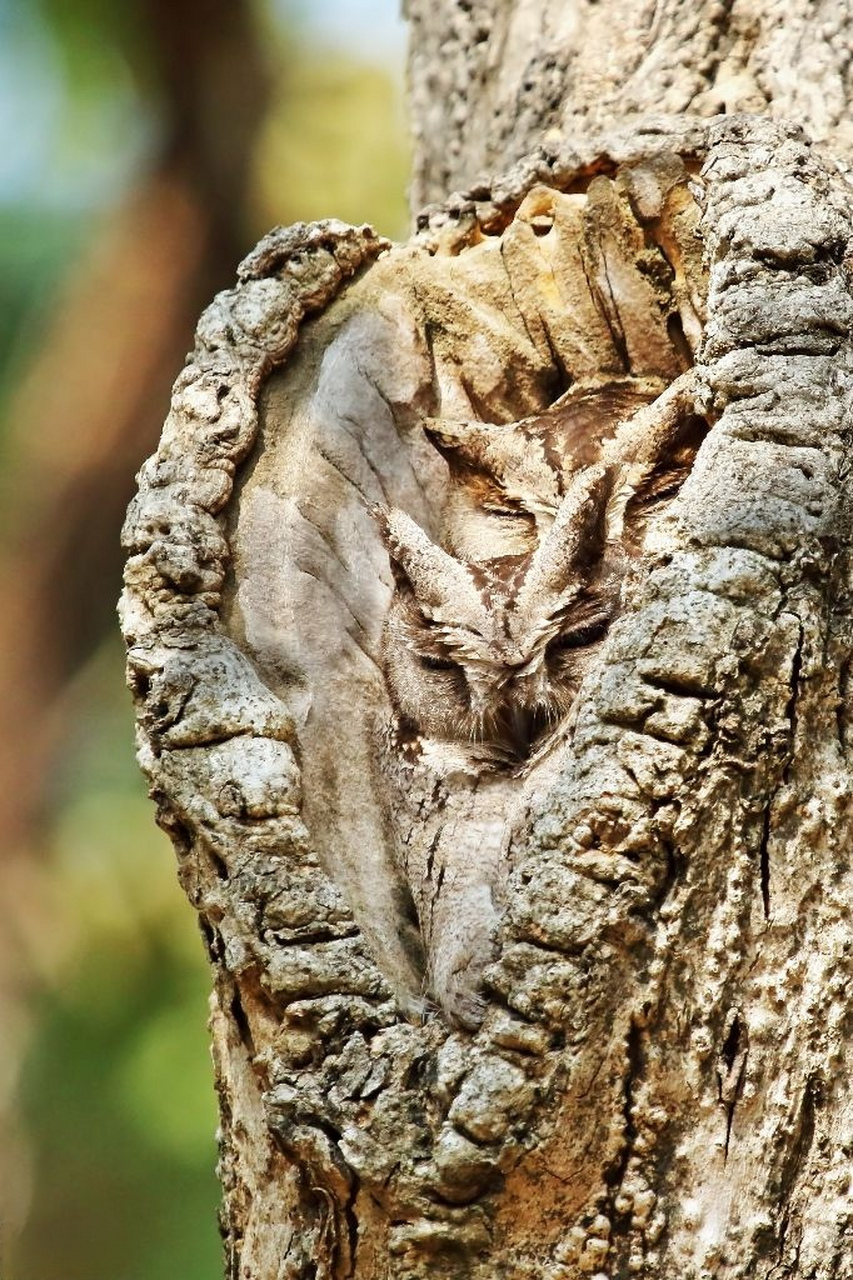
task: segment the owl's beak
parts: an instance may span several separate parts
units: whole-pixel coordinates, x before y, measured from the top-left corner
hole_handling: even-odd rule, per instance
[[[508,710],[506,724],[510,744],[514,753],[518,758],[523,759],[529,755],[532,748],[553,723],[546,707],[528,708],[514,704]]]

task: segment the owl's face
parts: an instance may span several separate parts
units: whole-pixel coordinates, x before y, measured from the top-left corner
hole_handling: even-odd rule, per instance
[[[400,511],[379,514],[397,583],[383,637],[387,686],[403,725],[423,737],[479,745],[496,758],[518,762],[565,716],[614,612],[618,596],[618,576],[605,553],[607,506],[613,479],[603,468],[591,468],[565,498],[547,535],[531,554],[505,556],[477,565],[463,562],[434,544],[417,525]]]
[[[567,713],[598,644],[606,633],[614,609],[609,594],[585,590],[581,582],[568,594],[564,613],[542,615],[531,635],[512,636],[510,606],[497,605],[493,626],[486,631],[437,621],[413,596],[399,596],[389,616],[385,641],[386,676],[391,695],[405,722],[425,736],[457,742],[486,744],[511,758],[522,758]]]
[[[396,583],[385,628],[384,660],[387,685],[402,725],[416,737],[478,746],[480,756],[510,763],[526,757],[568,711],[616,609],[627,560],[640,552],[649,516],[675,495],[688,472],[708,422],[694,413],[689,372],[662,393],[660,384],[627,376],[573,389],[538,417],[506,425],[430,421],[427,435],[447,459],[451,479],[442,534],[447,550],[431,541],[420,527],[401,511],[377,512]]]

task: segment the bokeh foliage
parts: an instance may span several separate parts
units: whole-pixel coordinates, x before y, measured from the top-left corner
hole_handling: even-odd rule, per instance
[[[49,712],[63,722],[43,792],[42,817],[24,852],[31,865],[23,900],[11,904],[12,944],[23,966],[14,983],[28,1006],[15,1067],[20,1138],[15,1212],[1,1217],[21,1230],[2,1239],[3,1280],[188,1280],[222,1274],[216,1223],[215,1110],[206,1032],[207,974],[191,908],[178,890],[172,850],[158,829],[133,757],[132,721],[118,638],[106,633]],[[104,234],[124,195],[154,161],[164,123],[161,94],[142,1],[118,5],[109,0],[0,0],[1,64],[24,67],[30,101],[44,104],[42,128],[27,144],[35,156],[0,175],[0,412],[8,410],[18,384],[44,339],[46,316],[65,304],[63,282],[94,238]],[[387,235],[404,235],[406,152],[399,69],[334,42],[280,0],[275,6],[255,0],[252,9],[273,90],[249,169],[245,248],[270,224],[330,215],[372,223]],[[16,489],[18,458],[0,423],[0,486]],[[376,0],[376,21],[391,21],[395,2]],[[29,107],[0,101],[0,124]],[[110,579],[96,585],[106,601],[116,599],[119,583]],[[0,1078],[4,1053],[12,1060],[17,1046],[0,1032]],[[184,352],[176,350],[170,376],[179,370]]]

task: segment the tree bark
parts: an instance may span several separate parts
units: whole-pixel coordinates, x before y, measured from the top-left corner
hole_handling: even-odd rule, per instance
[[[850,607],[851,218],[844,128],[849,16],[804,3],[780,26],[775,5],[647,6],[623,23],[614,5],[412,3],[417,193],[432,200],[453,184],[469,188],[424,212],[407,247],[331,221],[272,233],[241,266],[238,284],[205,312],[156,455],[144,466],[124,534],[129,556],[122,613],[140,729],[140,757],[201,924],[214,972],[212,1025],[222,1119],[223,1231],[232,1278],[325,1277],[811,1277],[853,1277],[849,1175],[851,986],[849,697]],[[387,618],[404,588],[371,508],[402,510],[423,531],[412,583],[447,530],[451,502],[471,496],[422,429],[435,418],[548,441],[562,397],[617,377],[657,388],[654,402],[602,447],[604,459],[667,426],[665,383],[688,387],[701,446],[677,497],[650,509],[641,550],[629,560],[616,619],[591,653],[572,706],[512,768],[417,723],[406,740],[389,683]],[[476,1014],[441,976],[450,971],[474,986]],[[820,67],[823,92],[807,95],[802,68]]]
[[[514,5],[496,0],[405,0],[411,27],[409,70],[414,148],[412,210],[502,171],[543,144],[565,143],[616,124],[660,114],[708,116],[746,112],[797,122],[838,161],[849,161],[853,147],[853,127],[850,120],[850,5],[829,0],[759,0],[708,0],[694,5],[681,0],[643,0],[627,8],[592,0],[522,0]]]

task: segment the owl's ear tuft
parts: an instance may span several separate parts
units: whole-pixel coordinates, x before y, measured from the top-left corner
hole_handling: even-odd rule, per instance
[[[409,588],[424,611],[433,620],[465,626],[481,633],[488,624],[488,614],[471,569],[434,543],[415,521],[398,508],[375,508],[372,513],[380,528],[397,586]]]
[[[503,452],[501,448],[501,429],[493,424],[474,421],[429,418],[424,420],[423,427],[428,439],[453,468],[460,467],[486,472],[498,480],[502,472]]]
[[[602,558],[606,547],[608,504],[613,492],[616,476],[614,468],[597,465],[580,472],[573,480],[559,508],[550,530],[534,554],[518,595],[518,610],[521,615],[555,607],[566,591],[587,575]]]

